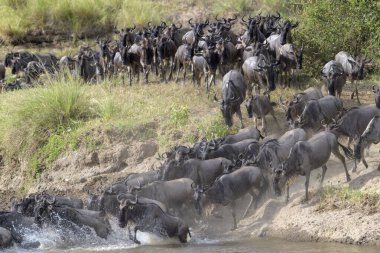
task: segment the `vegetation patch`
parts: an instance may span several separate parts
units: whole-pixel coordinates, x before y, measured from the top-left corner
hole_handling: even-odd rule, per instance
[[[368,214],[372,214],[380,211],[380,192],[376,191],[353,189],[347,187],[333,186],[324,187],[318,194],[319,198],[319,202],[317,206],[317,210],[322,211],[340,209],[352,209],[356,210],[360,212],[365,212]]]

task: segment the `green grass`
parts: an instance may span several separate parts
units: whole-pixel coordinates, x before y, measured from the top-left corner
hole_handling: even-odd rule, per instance
[[[32,178],[38,177],[44,169],[50,168],[56,159],[67,151],[74,150],[82,146],[91,152],[102,147],[102,139],[93,133],[97,129],[104,132],[109,131],[118,131],[120,136],[127,136],[122,141],[126,141],[132,138],[138,141],[154,139],[158,142],[160,149],[164,150],[176,144],[193,143],[203,137],[212,138],[218,137],[237,130],[237,128],[230,129],[224,125],[220,112],[212,100],[208,98],[203,89],[199,89],[190,84],[184,86],[176,84],[136,84],[131,87],[122,85],[117,79],[106,81],[100,85],[83,85],[79,80],[58,78],[58,81],[48,77],[46,84],[35,88],[0,94],[0,148],[4,150],[4,159],[6,163],[14,160],[27,162]]]
[[[368,190],[351,189],[347,187],[332,186],[328,186],[323,188],[319,193],[320,200],[317,207],[317,210],[320,211],[352,208],[361,211],[367,212],[368,214],[372,214],[380,211],[380,191]]]

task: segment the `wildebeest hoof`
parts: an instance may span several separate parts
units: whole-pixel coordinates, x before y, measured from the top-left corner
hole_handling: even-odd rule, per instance
[[[141,243],[139,240],[135,239],[134,241],[135,243],[140,245]]]

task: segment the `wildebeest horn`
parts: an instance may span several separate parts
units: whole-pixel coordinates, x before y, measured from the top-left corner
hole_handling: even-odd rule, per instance
[[[281,17],[279,12],[277,11],[276,13],[278,14],[277,18],[276,16],[273,16],[277,19],[280,19]]]
[[[206,19],[206,22],[203,24],[208,25],[209,25],[209,19]]]
[[[235,14],[234,14],[234,18],[228,18],[227,21],[229,24],[232,20],[233,21],[237,19],[237,15]]]
[[[53,204],[55,203],[56,199],[56,197],[54,196],[49,196],[45,199],[47,203],[52,205]]]
[[[223,20],[218,19],[217,15],[218,16],[217,14],[215,17],[215,19],[216,21],[221,22]]]
[[[42,202],[43,198],[42,194],[36,194],[35,197],[35,201],[38,202]]]
[[[136,194],[135,199],[135,201],[134,201],[127,199],[126,202],[135,205],[133,204],[137,204],[138,200],[138,196]]]
[[[130,30],[135,30],[136,29],[136,25],[134,23],[134,27]]]
[[[178,29],[181,29],[182,27],[182,23],[179,23],[180,26],[176,27],[178,26],[174,26]]]
[[[189,25],[192,27],[194,27],[194,25],[195,24],[191,23],[192,18],[191,17],[188,21]]]
[[[372,88],[373,93],[377,93],[377,88],[376,90],[375,85],[373,85]]]
[[[214,94],[214,100],[217,101],[218,101],[216,94]]]
[[[167,26],[165,22],[163,21],[161,21],[161,26],[163,26],[165,28]]]
[[[117,196],[117,201],[120,203],[124,202],[122,201],[124,200],[120,198],[123,196],[127,196],[124,194],[120,194],[118,195]]]
[[[246,24],[248,23],[246,22],[248,21],[244,20],[245,15],[244,14],[241,18],[241,21]]]
[[[294,28],[295,28],[299,25],[300,21],[297,20],[295,24],[291,24],[291,27]]]

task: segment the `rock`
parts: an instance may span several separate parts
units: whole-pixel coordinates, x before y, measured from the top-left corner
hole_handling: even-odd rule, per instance
[[[148,141],[140,145],[138,152],[137,153],[137,161],[140,162],[147,158],[154,156],[157,152],[159,147],[158,148],[158,144],[152,141]]]
[[[90,154],[85,158],[84,164],[89,167],[93,167],[94,166],[99,165],[100,162],[99,161],[98,153],[96,152],[94,152]]]

